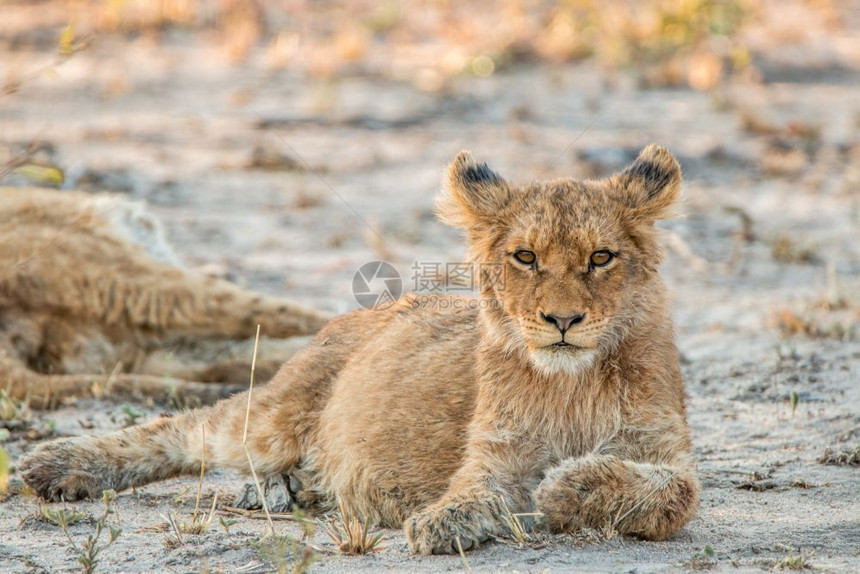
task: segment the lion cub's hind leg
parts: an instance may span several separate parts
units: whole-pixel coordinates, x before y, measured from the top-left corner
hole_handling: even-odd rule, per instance
[[[316,430],[320,411],[325,407],[338,374],[356,346],[386,324],[386,317],[380,314],[354,313],[338,319],[284,366],[268,385],[254,390],[250,406],[247,391],[211,406],[95,437],[79,437],[56,440],[41,444],[20,463],[23,479],[47,500],[74,499],[99,496],[104,489],[120,490],[179,475],[198,473],[204,453],[208,468],[225,467],[249,471],[246,447],[258,476],[277,476],[300,464]],[[247,430],[247,443],[242,442]]]

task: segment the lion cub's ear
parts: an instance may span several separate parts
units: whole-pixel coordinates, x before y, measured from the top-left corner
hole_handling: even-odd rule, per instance
[[[623,203],[630,207],[633,215],[638,219],[651,221],[672,216],[670,209],[680,196],[682,178],[681,169],[677,161],[667,149],[656,144],[651,144],[643,150],[632,164],[614,178],[615,192]]]
[[[454,226],[469,228],[494,219],[507,204],[511,197],[511,191],[507,183],[484,163],[478,164],[469,151],[461,151],[449,166],[443,185],[442,193],[437,202],[437,214],[442,221]]]

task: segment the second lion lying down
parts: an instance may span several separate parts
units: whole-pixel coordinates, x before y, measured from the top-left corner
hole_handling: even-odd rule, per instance
[[[648,539],[665,539],[686,524],[697,512],[699,488],[685,414],[684,392],[665,289],[656,271],[661,257],[654,222],[667,214],[680,193],[681,169],[668,151],[652,144],[626,170],[607,179],[590,181],[559,180],[514,187],[463,151],[450,166],[438,208],[443,220],[466,229],[473,260],[482,269],[503,269],[504,281],[483,276],[482,299],[494,305],[427,304],[408,296],[386,311],[357,311],[334,320],[277,373],[270,385],[254,393],[247,442],[258,474],[272,476],[296,472],[305,478],[302,495],[329,504],[339,502],[385,526],[403,526],[414,552],[447,553],[476,546],[492,536],[506,534],[505,513],[540,512],[540,523],[553,530],[611,526],[619,532]],[[98,437],[65,438],[41,445],[21,465],[25,481],[47,500],[73,500],[199,471],[204,447],[207,464],[248,470],[241,442],[247,397],[244,393],[211,406]]]

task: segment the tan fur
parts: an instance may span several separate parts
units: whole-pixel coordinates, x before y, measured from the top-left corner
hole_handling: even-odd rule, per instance
[[[685,399],[665,289],[656,271],[660,258],[654,222],[665,214],[680,193],[681,171],[667,150],[650,145],[626,171],[599,182],[562,180],[512,186],[464,152],[451,164],[438,210],[446,221],[466,228],[474,262],[505,268],[505,284],[483,280],[480,311],[467,299],[408,296],[386,311],[356,311],[332,322],[253,397],[248,443],[258,472],[268,476],[297,471],[306,481],[300,499],[340,502],[387,526],[403,525],[412,548],[416,553],[455,552],[457,538],[465,549],[505,532],[504,512],[541,512],[541,524],[555,530],[610,526],[623,533],[656,540],[670,536],[690,520],[697,510],[699,488],[685,414]],[[106,488],[124,488],[200,469],[202,428],[206,426],[206,463],[248,470],[240,442],[247,396],[241,395],[214,406],[99,437],[64,439],[42,445],[20,464],[27,482],[50,500],[97,496]],[[587,264],[592,253],[605,248],[618,254],[606,267],[592,268]],[[585,315],[564,334],[543,317]],[[517,262],[512,255],[523,248],[536,253],[535,269]],[[555,347],[563,336],[570,346]]]
[[[247,381],[249,344],[258,321],[268,338],[262,375],[270,375],[307,340],[300,336],[318,331],[329,317],[287,301],[258,294],[216,279],[196,275],[180,268],[156,221],[139,206],[120,197],[33,189],[1,188],[0,193],[0,388],[9,389],[15,398],[29,398],[34,407],[71,395],[89,395],[95,385],[109,383],[112,392],[166,397],[169,391],[193,403],[212,402],[232,390],[185,381],[236,383]]]

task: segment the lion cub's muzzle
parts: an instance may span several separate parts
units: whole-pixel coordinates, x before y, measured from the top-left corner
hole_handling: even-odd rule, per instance
[[[553,351],[575,351],[579,349],[591,349],[595,347],[606,323],[605,319],[592,317],[588,311],[577,312],[546,312],[538,309],[537,316],[532,319],[523,319],[523,323],[528,326],[529,337],[532,348],[542,348]]]
[[[550,324],[555,326],[561,333],[563,342],[565,333],[572,327],[583,323],[586,317],[586,313],[575,313],[567,316],[563,316],[554,314],[546,314],[542,312],[539,312],[541,319]]]

